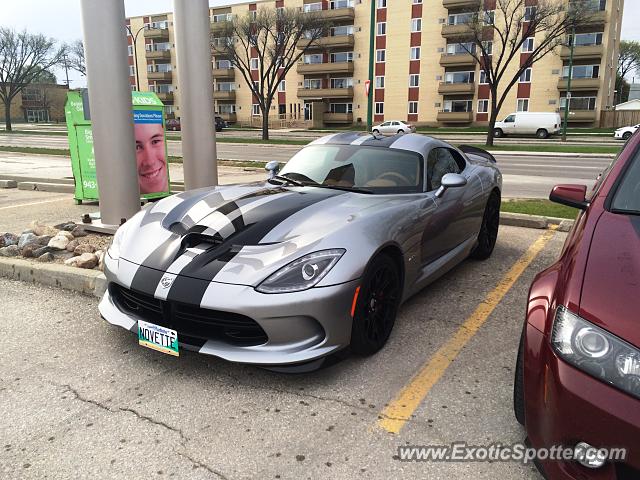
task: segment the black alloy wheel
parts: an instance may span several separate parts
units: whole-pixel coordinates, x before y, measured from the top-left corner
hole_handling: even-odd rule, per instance
[[[478,237],[478,243],[471,254],[471,258],[482,260],[489,258],[493,252],[497,239],[499,229],[500,213],[500,206],[501,202],[500,195],[496,191],[492,192],[486,205],[481,227]]]
[[[401,284],[399,271],[394,261],[388,256],[383,254],[374,258],[368,267],[363,279],[356,306],[352,330],[351,348],[354,353],[362,355],[372,355],[381,349],[387,341],[393,328],[401,298]]]

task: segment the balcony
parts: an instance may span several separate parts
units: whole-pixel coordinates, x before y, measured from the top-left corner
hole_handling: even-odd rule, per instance
[[[325,112],[323,117],[324,123],[339,124],[353,124],[353,113],[339,113]]]
[[[439,111],[437,114],[437,121],[444,123],[471,123],[473,120],[473,111],[465,112],[447,112]]]
[[[441,35],[446,38],[468,37],[472,35],[472,26],[469,24],[461,24],[453,25],[443,24]]]
[[[213,76],[213,78],[228,79],[234,79],[235,77],[235,69],[231,68],[222,68],[218,69],[214,69],[212,70]]]
[[[172,79],[172,73],[173,72],[170,71],[166,72],[147,72],[147,74],[148,80],[153,81],[171,81]]]
[[[215,100],[226,101],[235,101],[236,95],[236,94],[235,90],[214,90],[213,93],[213,97]]]
[[[355,16],[355,9],[352,7],[346,7],[348,8],[343,8],[324,10],[319,10],[314,12],[323,20],[330,23],[347,22],[353,23]]]
[[[146,53],[146,58],[152,60],[171,60],[171,51],[169,50],[155,50],[151,51],[147,50]]]
[[[297,74],[308,75],[329,73],[344,74],[352,74],[354,70],[354,66],[353,62],[339,62],[333,63],[327,62],[329,63],[308,63],[310,64],[300,63],[297,66]]]
[[[218,21],[216,22],[211,22],[211,32],[215,34],[218,34],[223,32],[228,29],[231,22],[229,21]]]
[[[467,7],[473,9],[479,8],[480,4],[480,0],[443,0],[443,6],[449,9],[454,8],[458,8]]]
[[[160,101],[164,103],[169,102],[173,102],[174,100],[174,96],[173,92],[156,92],[156,94]]]
[[[312,99],[335,98],[353,98],[353,87],[349,87],[345,88],[330,88],[312,89],[298,88],[298,97],[302,99]]]
[[[467,53],[468,54],[442,54],[440,60],[440,65],[446,67],[464,66],[473,65],[476,63],[475,59],[472,55]]]
[[[144,37],[149,39],[164,40],[169,40],[169,28],[149,28],[144,30]]]
[[[236,123],[237,121],[237,117],[236,113],[220,113],[216,115],[219,116],[225,121],[231,123]]]
[[[597,114],[596,110],[574,110],[569,112],[569,122],[585,122],[583,123],[595,122],[597,118]],[[564,118],[564,108],[560,112],[561,117]]]
[[[603,45],[590,45],[586,46],[575,46],[574,51],[574,59],[601,58],[604,52],[604,48]],[[567,46],[563,46],[560,53],[560,57],[565,60],[569,60],[571,49]]]
[[[600,87],[600,78],[573,78],[571,82],[571,91],[581,91],[590,90],[588,91],[598,90]],[[566,91],[568,84],[568,79],[560,79],[558,83],[558,89],[561,91]]]
[[[297,44],[297,49],[303,49],[309,45],[309,49],[321,49],[344,48],[353,48],[354,44],[354,35],[337,35],[335,36],[329,36],[320,38],[311,43],[311,41],[306,39],[301,39]]]
[[[440,82],[438,90],[438,93],[442,95],[453,95],[457,94],[474,95],[475,91],[475,83],[452,83]]]
[[[585,27],[587,25],[591,26],[602,25],[606,24],[607,18],[607,14],[605,10],[600,10],[593,13],[586,17],[582,23]]]

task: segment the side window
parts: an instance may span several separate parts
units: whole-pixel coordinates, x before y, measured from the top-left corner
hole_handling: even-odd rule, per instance
[[[441,185],[442,177],[448,173],[460,173],[462,169],[454,157],[453,153],[457,153],[445,148],[435,148],[429,153],[427,160],[427,177],[428,191],[437,190]],[[462,158],[460,161],[464,161]]]
[[[510,115],[503,121],[506,123],[511,123],[515,122],[515,115]]]

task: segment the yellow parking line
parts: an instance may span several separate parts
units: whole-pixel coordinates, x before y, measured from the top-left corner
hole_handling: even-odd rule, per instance
[[[17,208],[32,206],[43,204],[58,202],[64,200],[69,200],[69,197],[61,197],[63,198],[58,198],[56,199],[29,203],[0,207],[0,210],[10,209]]]
[[[552,228],[541,235],[516,262],[470,316],[447,342],[427,361],[413,378],[385,408],[379,417],[378,426],[391,433],[398,434],[402,428],[462,349],[482,326],[502,299],[515,283],[521,275],[552,238],[556,228]]]

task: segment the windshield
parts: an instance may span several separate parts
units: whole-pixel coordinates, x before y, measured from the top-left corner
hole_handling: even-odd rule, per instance
[[[422,192],[423,168],[423,159],[418,153],[379,147],[366,147],[346,145],[313,145],[304,148],[289,160],[281,172],[279,177],[287,177],[309,185],[318,184],[330,187],[349,189],[361,189],[380,194],[391,193],[413,193]]]
[[[624,175],[624,177],[615,195],[612,205],[612,211],[615,213],[640,214],[640,155],[636,155],[630,167]]]

